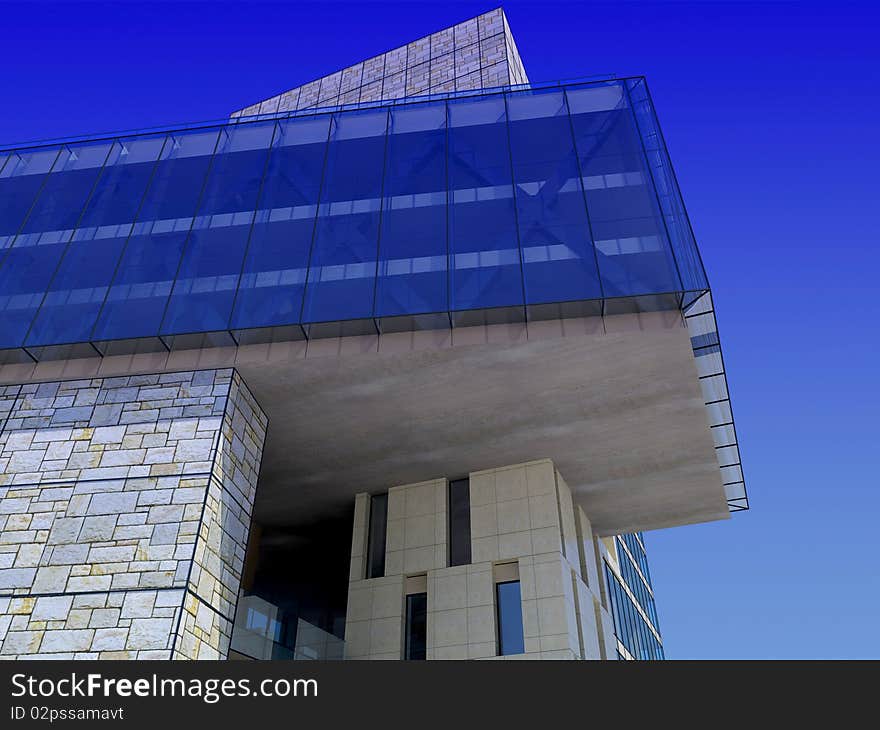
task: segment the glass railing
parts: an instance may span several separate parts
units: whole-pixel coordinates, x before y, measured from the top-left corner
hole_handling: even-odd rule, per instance
[[[344,658],[344,640],[283,609],[256,595],[247,595],[240,598],[231,641],[231,650],[254,660],[339,660]]]

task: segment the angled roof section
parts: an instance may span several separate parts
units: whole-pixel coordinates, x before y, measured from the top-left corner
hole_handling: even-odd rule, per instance
[[[395,99],[439,93],[487,88],[528,83],[528,79],[503,10],[499,8],[493,10],[298,87],[289,90],[234,112],[231,116],[236,117]]]

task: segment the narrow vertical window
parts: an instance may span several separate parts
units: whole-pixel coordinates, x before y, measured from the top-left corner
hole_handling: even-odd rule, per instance
[[[370,507],[368,542],[367,578],[384,577],[385,563],[385,552],[387,517],[387,493],[371,496]]]
[[[524,639],[522,613],[520,580],[502,582],[496,583],[496,601],[498,636],[498,655],[505,655],[520,654],[524,652]]]
[[[409,660],[426,660],[427,628],[427,593],[423,592],[407,595],[406,599],[405,648],[404,659]]]
[[[469,487],[469,479],[466,478],[449,482],[448,502],[449,536],[449,566],[471,564],[470,492]]]

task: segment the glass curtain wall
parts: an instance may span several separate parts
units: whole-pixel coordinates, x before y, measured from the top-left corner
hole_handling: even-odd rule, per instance
[[[0,349],[24,348],[33,358],[51,357],[61,346],[80,345],[85,354],[340,335],[680,307],[708,287],[645,87],[637,79],[518,90],[222,125],[165,133],[0,153]]]

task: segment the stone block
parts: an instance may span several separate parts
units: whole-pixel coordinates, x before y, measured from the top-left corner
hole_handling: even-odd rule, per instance
[[[69,591],[73,592],[96,591],[106,591],[111,588],[112,580],[110,575],[89,575],[87,576],[71,576],[68,580],[67,587]]]
[[[156,598],[156,592],[152,591],[134,591],[126,594],[122,605],[121,618],[136,618],[151,617]]]
[[[169,647],[172,628],[172,618],[138,618],[132,620],[125,648],[130,649],[162,649]]]
[[[104,608],[102,609],[96,609],[91,612],[89,624],[89,628],[103,628],[114,627],[118,624],[120,616],[120,610],[115,608]]]
[[[88,560],[92,563],[117,563],[130,561],[134,558],[136,550],[135,544],[115,547],[92,547],[88,552]]]
[[[30,587],[37,571],[32,567],[30,568],[12,568],[0,569],[0,591],[13,589]]]
[[[52,548],[51,557],[49,561],[49,565],[75,565],[83,563],[89,558],[89,548],[88,544],[66,544]]]
[[[117,515],[87,516],[82,523],[82,527],[79,534],[79,540],[82,542],[107,541],[112,540],[117,521]]]
[[[136,492],[124,493],[99,493],[93,495],[87,511],[88,515],[117,514],[128,512],[132,512],[136,509],[138,497]]]
[[[36,599],[34,609],[30,617],[32,621],[61,620],[65,620],[71,609],[73,601],[73,596],[45,596]]]
[[[88,650],[91,646],[94,634],[94,630],[84,629],[76,630],[64,630],[46,631],[40,646],[40,651],[44,653],[82,651]]]
[[[40,649],[40,644],[43,638],[44,632],[37,630],[32,631],[11,631],[7,633],[2,645],[2,650],[0,654],[7,655],[32,655],[37,653]]]
[[[130,466],[143,464],[146,453],[145,449],[118,449],[120,450],[105,451],[102,456],[100,467]]]
[[[113,651],[125,649],[129,628],[99,628],[95,631],[91,647],[95,651]]]

